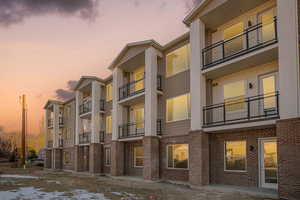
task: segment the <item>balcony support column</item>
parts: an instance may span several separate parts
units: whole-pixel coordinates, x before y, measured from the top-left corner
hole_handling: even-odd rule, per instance
[[[75,126],[76,124],[75,131],[75,145],[79,145],[79,134],[83,133],[82,132],[82,121],[80,117],[80,105],[82,104],[83,98],[82,93],[80,91],[76,91],[76,122]]]
[[[203,60],[202,51],[205,47],[205,24],[199,19],[194,20],[191,25],[190,36],[191,54],[190,77],[190,84],[191,106],[191,130],[194,131],[201,130],[203,123],[203,108],[206,104],[206,79],[204,75],[203,76],[201,71]]]
[[[50,112],[48,108],[45,109],[44,120],[44,124],[45,138],[46,138],[45,141],[46,141],[45,144],[45,148],[49,148],[48,146],[48,142],[50,138],[49,137],[49,133],[48,124],[49,116]]]
[[[155,48],[151,47],[146,50],[145,55],[145,75],[146,73],[145,80],[145,117],[144,115],[145,123],[145,136],[156,136],[157,134],[157,106],[158,102],[157,95],[157,81],[158,61],[158,56],[159,54]]]
[[[53,111],[54,115],[53,120],[53,148],[58,148],[59,146],[59,114],[60,106],[57,104],[53,104]],[[55,163],[55,160],[54,161]]]
[[[99,143],[100,138],[99,138],[101,122],[100,117],[100,108],[101,92],[101,86],[99,82],[95,81],[93,81],[92,84],[92,97],[91,101],[92,105],[91,112],[91,141],[89,141],[93,144],[94,143]]]
[[[299,70],[299,50],[298,13],[298,5],[297,0],[277,0],[278,10],[278,26],[279,62],[279,79],[280,99],[279,104],[280,114],[280,118],[283,119],[295,118],[300,116],[300,88],[299,77],[300,79]]]

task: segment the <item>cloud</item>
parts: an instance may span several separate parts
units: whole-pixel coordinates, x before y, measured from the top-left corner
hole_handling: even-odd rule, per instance
[[[74,91],[73,90],[76,85],[78,81],[74,80],[71,80],[67,82],[67,89],[57,89],[55,92],[55,97],[60,100],[64,100],[62,101],[68,100],[74,97],[75,95]]]
[[[58,14],[66,16],[77,16],[83,19],[90,20],[94,20],[98,13],[98,5],[100,0],[0,0],[0,25],[4,26],[8,26],[14,24],[22,22],[27,18],[34,16],[39,16],[49,14]]]

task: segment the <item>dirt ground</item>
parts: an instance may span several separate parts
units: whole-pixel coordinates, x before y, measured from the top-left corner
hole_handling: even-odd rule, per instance
[[[130,179],[130,180],[119,179],[103,176],[92,176],[75,174],[68,172],[55,172],[36,168],[34,169],[16,169],[5,167],[0,167],[0,199],[2,200],[1,196],[1,192],[5,193],[6,191],[15,192],[23,188],[36,188],[44,192],[42,195],[55,192],[63,192],[65,197],[49,198],[50,199],[60,200],[69,199],[93,199],[91,197],[83,198],[78,198],[72,197],[73,194],[68,191],[79,190],[83,190],[92,193],[102,194],[107,200],[187,200],[272,200],[269,198],[264,198],[251,195],[245,193],[229,191],[224,191],[216,189],[212,189],[202,188],[192,189],[187,186],[171,184],[169,183],[156,183],[139,180]],[[12,177],[18,175],[26,175],[31,176],[34,178],[14,177]],[[23,200],[28,199],[24,194],[15,199]],[[11,200],[7,196],[6,199]],[[43,199],[41,197],[35,199]],[[29,199],[34,199],[31,196]],[[94,199],[101,199],[95,197]]]

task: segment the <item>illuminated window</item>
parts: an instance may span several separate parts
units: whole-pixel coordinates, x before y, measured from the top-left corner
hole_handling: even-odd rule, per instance
[[[105,164],[106,166],[110,166],[111,164],[111,149],[109,148],[105,148]]]
[[[275,39],[275,32],[274,15],[274,10],[272,9],[269,10],[259,15],[259,19],[262,25],[262,30],[261,37],[262,41],[260,42],[266,42]]]
[[[246,92],[245,85],[245,81],[242,81],[244,80],[236,82],[227,84],[223,86],[224,95],[224,99],[226,107],[226,111],[237,111],[245,109],[246,104],[245,101],[245,96]]]
[[[166,114],[167,122],[183,120],[191,118],[190,117],[190,94],[187,94],[168,99],[167,100],[167,109]]]
[[[144,71],[144,67],[142,67],[140,68],[135,71],[133,77],[134,75],[134,81],[136,82],[134,86],[135,87],[135,91],[139,91],[144,89],[144,73],[145,73]]]
[[[144,108],[138,108],[140,109],[135,109],[134,112],[135,121],[136,125],[136,128],[144,128]]]
[[[225,170],[238,171],[246,171],[246,141],[229,141],[225,142]]]
[[[190,56],[190,45],[188,44],[184,46],[173,51],[166,56],[166,76],[169,77],[176,74],[184,71],[188,69],[190,64],[189,62]]]
[[[108,134],[112,133],[112,117],[113,116],[109,115],[107,116],[106,117],[106,133]]]
[[[108,83],[110,84],[106,85],[106,101],[111,101],[112,99],[112,83]]]
[[[187,169],[188,167],[189,154],[188,151],[188,145],[186,144],[173,144],[167,146],[168,168],[174,168],[183,169]]]
[[[242,50],[243,48],[243,36],[237,36],[242,33],[243,33],[244,28],[244,24],[241,22],[240,22],[224,30],[223,36],[225,41],[227,40],[226,44],[225,42],[224,44],[225,56],[229,56]]]
[[[135,146],[134,149],[134,167],[143,167],[144,165],[144,147],[142,146]]]

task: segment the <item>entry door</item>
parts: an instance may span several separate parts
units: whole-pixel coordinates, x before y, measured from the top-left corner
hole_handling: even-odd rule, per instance
[[[261,22],[262,27],[259,32],[259,41],[260,43],[264,43],[275,39],[275,32],[274,15],[274,9],[272,8],[258,14],[258,20],[260,24]]]
[[[277,189],[278,187],[278,171],[277,150],[277,143],[276,139],[262,139],[264,140],[260,140],[260,181],[261,187],[266,188]]]

